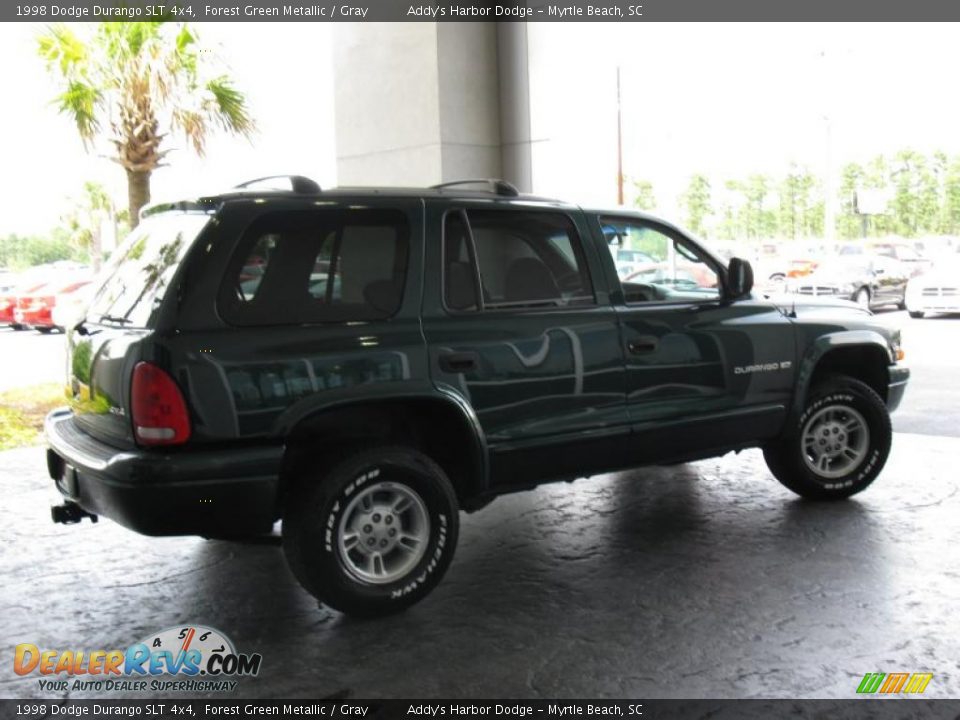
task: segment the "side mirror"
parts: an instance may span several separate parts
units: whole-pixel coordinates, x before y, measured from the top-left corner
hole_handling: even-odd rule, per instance
[[[735,257],[730,260],[727,271],[727,289],[728,299],[734,300],[745,296],[749,294],[753,287],[754,280],[753,271],[750,263],[740,258]]]

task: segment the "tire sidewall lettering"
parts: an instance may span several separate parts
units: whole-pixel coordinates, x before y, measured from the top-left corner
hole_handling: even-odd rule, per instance
[[[807,471],[815,481],[827,490],[838,491],[849,488],[861,483],[872,474],[881,456],[881,451],[875,440],[877,431],[875,419],[868,405],[860,401],[858,396],[847,391],[836,390],[818,398],[807,407],[800,417],[797,429],[797,451],[802,455],[803,430],[811,417],[825,405],[836,404],[847,406],[860,412],[867,410],[864,414],[870,433],[870,447],[868,456],[856,469],[854,475],[838,480],[831,481],[821,477],[809,470]]]
[[[422,495],[427,507],[428,512],[436,528],[431,534],[429,541],[433,547],[407,577],[379,590],[384,593],[384,598],[393,601],[400,600],[422,588],[441,565],[448,544],[449,520],[447,513],[436,511],[436,500],[432,492],[424,492],[424,488],[418,487],[420,483],[406,483],[397,481],[397,485],[408,485]],[[346,579],[336,539],[338,526],[351,496],[368,483],[381,475],[381,467],[374,467],[358,473],[343,489],[333,501],[323,527],[323,549],[328,558]],[[364,586],[366,591],[376,591],[368,586]],[[353,585],[355,581],[347,580]]]

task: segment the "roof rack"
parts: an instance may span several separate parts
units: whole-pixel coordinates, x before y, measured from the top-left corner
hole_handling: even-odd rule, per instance
[[[512,184],[502,179],[489,178],[485,179],[471,179],[452,181],[430,186],[430,189],[441,190],[451,187],[480,184],[489,186],[496,194],[502,196],[515,197],[519,195],[519,190]]]
[[[160,214],[168,212],[181,212],[185,213],[194,212],[201,212],[210,213],[213,209],[210,204],[206,199],[202,199],[195,201],[187,201],[159,202],[150,204],[142,208],[140,212],[140,219],[144,219],[152,215]]]
[[[289,181],[291,189],[294,193],[301,194],[317,194],[321,192],[321,186],[311,179],[304,176],[296,175],[274,175],[253,179],[236,185],[234,189],[245,189],[257,184],[279,179],[284,179]]]

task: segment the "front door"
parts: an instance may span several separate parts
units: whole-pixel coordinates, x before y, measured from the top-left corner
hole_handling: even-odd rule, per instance
[[[646,459],[736,444],[740,441],[779,433],[791,393],[795,369],[795,343],[791,322],[768,301],[746,299],[730,302],[723,300],[723,271],[718,262],[679,230],[663,224],[636,218],[600,217],[595,231],[615,242],[619,252],[628,249],[641,252],[646,261],[635,265],[622,279],[623,303],[620,307],[626,363],[627,401],[633,430],[647,439],[639,445]]]

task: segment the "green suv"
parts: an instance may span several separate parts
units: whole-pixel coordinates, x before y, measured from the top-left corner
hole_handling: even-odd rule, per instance
[[[279,519],[289,566],[306,589],[329,606],[358,616],[395,612],[423,598],[438,582],[454,556],[460,511],[476,511],[500,494],[639,465],[678,463],[760,446],[774,476],[797,494],[816,499],[843,499],[866,488],[880,473],[891,447],[890,418],[908,382],[898,334],[876,322],[869,311],[842,300],[799,298],[781,303],[753,294],[750,264],[735,258],[726,266],[687,233],[661,219],[624,209],[597,210],[521,194],[504,181],[454,183],[426,189],[322,189],[306,178],[292,177],[290,190],[256,190],[252,184],[224,194],[152,207],[106,269],[83,321],[68,330],[70,406],[47,417],[48,470],[65,500],[52,514],[61,523],[102,515],[143,534],[240,538],[269,533]],[[622,282],[614,258],[623,249],[642,257]]]

